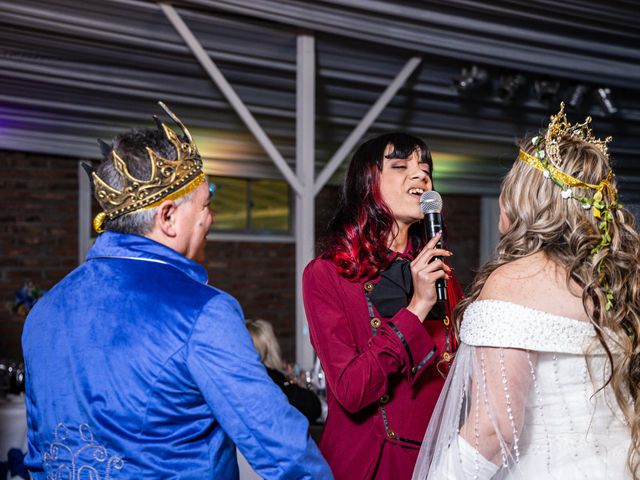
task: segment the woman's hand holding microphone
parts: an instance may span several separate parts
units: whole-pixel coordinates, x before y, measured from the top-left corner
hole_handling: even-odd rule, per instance
[[[407,308],[407,309],[413,313],[423,322],[429,312],[435,304],[437,300],[436,290],[435,286],[436,280],[443,279],[449,279],[449,274],[453,270],[439,258],[434,259],[434,257],[448,257],[453,256],[451,252],[445,249],[435,248],[442,234],[439,231],[426,245],[411,263],[411,270],[414,294]]]

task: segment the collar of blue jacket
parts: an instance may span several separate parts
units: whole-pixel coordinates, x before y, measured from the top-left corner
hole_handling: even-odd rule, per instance
[[[98,258],[122,258],[163,263],[175,267],[196,281],[207,284],[208,276],[206,269],[197,263],[189,259],[171,248],[144,236],[106,231],[98,236],[93,246],[89,251],[86,258],[87,261]]]

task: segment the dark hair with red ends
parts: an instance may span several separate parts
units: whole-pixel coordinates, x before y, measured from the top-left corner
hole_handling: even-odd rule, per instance
[[[420,152],[420,162],[428,164],[432,173],[433,165],[430,150],[424,142],[418,138],[404,133],[395,132],[378,136],[363,143],[356,151],[351,160],[343,186],[337,212],[329,224],[322,250],[322,257],[331,260],[336,264],[338,271],[343,277],[354,280],[373,277],[388,266],[388,247],[387,242],[395,223],[394,216],[382,199],[380,189],[380,178],[387,146],[392,145],[394,150],[386,155],[387,159],[399,158],[406,159],[416,150]],[[416,252],[420,250],[426,241],[424,228],[420,222],[411,226],[409,232],[412,246]]]

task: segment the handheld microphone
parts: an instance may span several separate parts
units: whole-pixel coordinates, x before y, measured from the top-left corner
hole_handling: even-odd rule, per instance
[[[420,198],[420,208],[424,215],[424,222],[427,239],[431,240],[436,234],[442,230],[441,214],[442,204],[442,199],[439,193],[435,191],[427,191],[422,194]],[[436,292],[438,302],[443,302],[447,300],[447,289],[446,280],[439,278],[436,282]],[[436,244],[435,248],[443,248],[442,238]],[[439,256],[433,258],[441,259]]]

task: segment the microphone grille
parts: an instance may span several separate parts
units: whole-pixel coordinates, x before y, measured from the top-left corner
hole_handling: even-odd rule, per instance
[[[434,213],[440,213],[442,209],[442,199],[439,193],[435,191],[427,191],[422,194],[420,198],[420,204],[421,210],[423,214]]]

